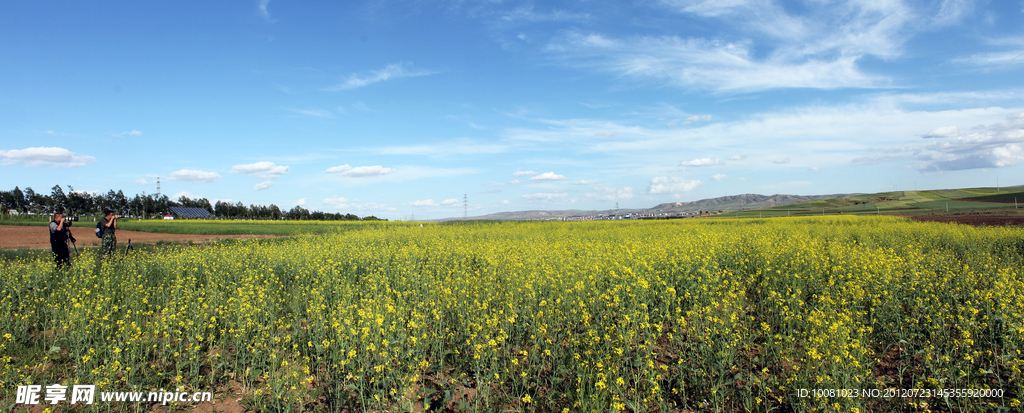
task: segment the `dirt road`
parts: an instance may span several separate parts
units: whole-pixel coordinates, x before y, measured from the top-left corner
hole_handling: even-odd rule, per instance
[[[118,245],[126,245],[129,239],[134,243],[154,243],[158,241],[177,242],[186,243],[190,241],[197,243],[220,240],[229,238],[238,239],[267,238],[276,237],[272,235],[202,235],[153,233],[117,230]],[[17,248],[50,249],[48,228],[44,226],[14,226],[0,225],[0,248]],[[101,240],[93,235],[93,228],[87,227],[72,227],[71,231],[77,240],[77,247],[92,246],[98,247]]]

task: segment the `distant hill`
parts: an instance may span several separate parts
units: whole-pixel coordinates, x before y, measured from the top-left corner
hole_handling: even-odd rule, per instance
[[[688,202],[663,203],[644,211],[655,212],[665,212],[669,211],[686,212],[691,212],[703,210],[720,211],[736,211],[744,209],[761,208],[766,208],[816,200],[846,197],[858,194],[840,194],[807,196],[775,194],[776,195],[743,194],[741,195],[727,196]]]
[[[743,194],[701,200],[697,201],[665,203],[646,209],[621,209],[617,212],[621,214],[634,213],[662,213],[671,211],[680,212],[694,212],[703,210],[720,211],[739,211],[744,209],[765,208],[824,199],[845,197],[853,194],[818,195],[814,196],[788,195],[777,194],[773,195]],[[609,215],[616,214],[615,210],[532,210],[528,211],[520,211],[504,212],[472,217],[467,218],[474,220],[516,220],[549,219],[591,215]],[[436,221],[458,220],[462,218],[445,218]]]

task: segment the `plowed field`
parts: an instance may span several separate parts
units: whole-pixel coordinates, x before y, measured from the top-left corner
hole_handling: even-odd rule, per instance
[[[160,241],[185,243],[190,242],[200,243],[231,238],[236,239],[267,238],[276,237],[272,235],[212,235],[178,234],[155,233],[119,230],[117,236],[119,245],[126,245],[129,239],[134,243],[154,243]],[[0,248],[50,248],[48,228],[44,226],[12,226],[0,225]],[[100,239],[93,236],[93,227],[72,227],[71,233],[76,237],[78,247],[93,246],[99,247]]]

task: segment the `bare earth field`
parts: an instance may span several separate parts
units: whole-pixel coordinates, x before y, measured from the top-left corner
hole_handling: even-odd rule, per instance
[[[159,241],[185,243],[189,242],[200,243],[231,238],[236,239],[269,238],[277,237],[273,235],[211,235],[155,233],[117,230],[118,245],[126,245],[129,239],[134,243],[155,243]],[[14,226],[0,225],[0,248],[17,248],[46,249],[50,248],[48,228],[43,226]],[[78,247],[91,246],[99,247],[100,239],[95,237],[91,227],[73,227],[71,231],[76,238]]]
[[[1007,225],[1020,226],[1024,226],[1024,214],[1000,214],[978,213],[964,213],[962,214],[938,215],[925,215],[909,216],[912,220],[931,222],[952,222],[976,226],[1002,226]]]

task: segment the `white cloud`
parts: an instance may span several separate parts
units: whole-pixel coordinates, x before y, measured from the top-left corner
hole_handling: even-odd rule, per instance
[[[294,203],[292,204],[295,206],[302,206],[306,205],[307,199],[308,198],[301,198]]]
[[[406,63],[402,62],[400,63],[392,63],[379,70],[371,70],[370,75],[359,75],[354,73],[346,77],[343,82],[335,86],[327,88],[326,90],[335,91],[352,89],[367,86],[371,84],[383,81],[405,77],[412,77],[429,75],[433,72],[408,69]]]
[[[220,175],[214,172],[209,172],[197,170],[182,169],[171,173],[169,179],[174,181],[178,181],[198,183],[208,183],[213,182],[220,178]]]
[[[921,137],[926,138],[940,138],[955,137],[960,135],[959,131],[957,126],[947,126],[934,129]]]
[[[673,193],[677,194],[690,191],[703,184],[701,180],[697,180],[675,177],[656,177],[651,179],[648,192],[652,194]]]
[[[518,184],[522,182],[522,181],[517,179],[509,182],[509,184],[516,185],[514,184]]]
[[[700,158],[689,161],[683,162],[682,161],[681,166],[707,166],[720,165],[725,164],[720,159],[716,159],[712,160],[711,158]]]
[[[271,187],[274,183],[275,182],[269,181],[265,181],[263,182],[255,185],[254,188],[257,191],[259,191],[267,189]]]
[[[629,199],[633,197],[633,188],[629,187],[618,188],[612,187],[601,187],[597,188],[594,188],[594,192],[588,193],[585,195],[591,199],[609,201],[623,199]]]
[[[22,163],[26,166],[33,167],[41,167],[45,166],[56,167],[74,167],[83,166],[87,163],[96,161],[95,157],[84,155],[78,155],[64,148],[58,147],[31,147],[26,149],[16,150],[0,150],[0,162],[4,165],[10,165]]]
[[[530,176],[538,174],[537,173],[537,172],[530,170],[532,171],[518,171],[513,173],[512,175],[516,177]]]
[[[567,178],[562,175],[555,174],[554,172],[546,172],[539,175],[533,177],[528,180],[533,181],[539,182],[544,181],[552,181],[563,180]]]
[[[1006,122],[980,127],[977,132],[964,136],[936,141],[924,147],[924,152],[918,155],[919,163],[916,168],[923,171],[946,171],[987,168],[1012,167],[1024,162],[1024,113],[1007,116]]]
[[[447,199],[443,201],[442,200],[441,205],[446,206],[456,205],[458,204],[458,200],[456,199]]]
[[[777,159],[773,161],[773,163],[778,164],[785,164],[790,163],[790,158],[788,157],[785,158]]]
[[[541,193],[527,194],[522,196],[522,198],[532,201],[552,201],[562,199],[568,195],[566,193],[552,192],[539,192]]]
[[[820,171],[820,169],[819,168],[815,166],[815,167],[808,168],[809,173],[810,172],[819,173]]]
[[[504,200],[500,203],[503,205],[511,204],[510,203],[510,201],[508,200]]]
[[[379,165],[371,166],[365,166],[353,167],[347,164],[329,168],[324,172],[329,173],[339,173],[344,176],[356,178],[361,178],[381,176],[394,172],[396,169],[383,167]]]
[[[190,199],[198,199],[202,197],[200,197],[191,193],[192,192],[185,191],[181,191],[169,197],[169,199],[175,201],[179,199],[179,198],[183,196]]]
[[[686,118],[686,119],[684,123],[687,124],[699,121],[708,121],[712,120],[712,115],[703,115],[701,116],[696,115]]]
[[[614,155],[616,167],[626,168],[641,176],[664,176],[664,166],[679,164],[679,154],[701,154],[731,165],[757,167],[790,157],[793,166],[801,170],[815,166],[848,164],[855,158],[878,154],[873,152],[891,147],[922,147],[928,142],[921,139],[923,133],[945,125],[987,125],[1001,122],[1010,114],[1021,113],[1024,89],[994,92],[919,94],[882,94],[866,96],[849,103],[832,105],[812,104],[746,115],[743,119],[704,124],[683,130],[654,127],[635,126],[627,121],[576,119],[557,120],[529,119],[543,125],[535,128],[506,128],[505,137],[537,144],[538,148],[569,153]],[[562,165],[606,167],[592,162],[572,160]],[[618,131],[614,139],[604,139],[594,135],[603,130]],[[900,158],[911,168],[916,157],[906,154]],[[749,171],[730,175],[730,180],[753,173]],[[959,131],[965,135],[970,132],[962,126]],[[745,153],[751,148],[758,148],[757,153]]]
[[[718,182],[720,182],[724,180],[727,176],[727,175],[719,173],[712,176],[712,179]]]
[[[140,179],[136,179],[134,182],[138,184],[147,184],[148,182],[143,178],[138,178]]]
[[[290,167],[286,166],[279,166],[272,162],[267,161],[257,162],[258,163],[238,165],[233,166],[231,172],[234,173],[241,173],[253,177],[264,179],[274,179],[288,173]]]
[[[583,186],[588,185],[593,185],[601,182],[602,181],[594,180],[579,180],[581,181],[576,181],[568,183],[571,185],[579,185]]]

